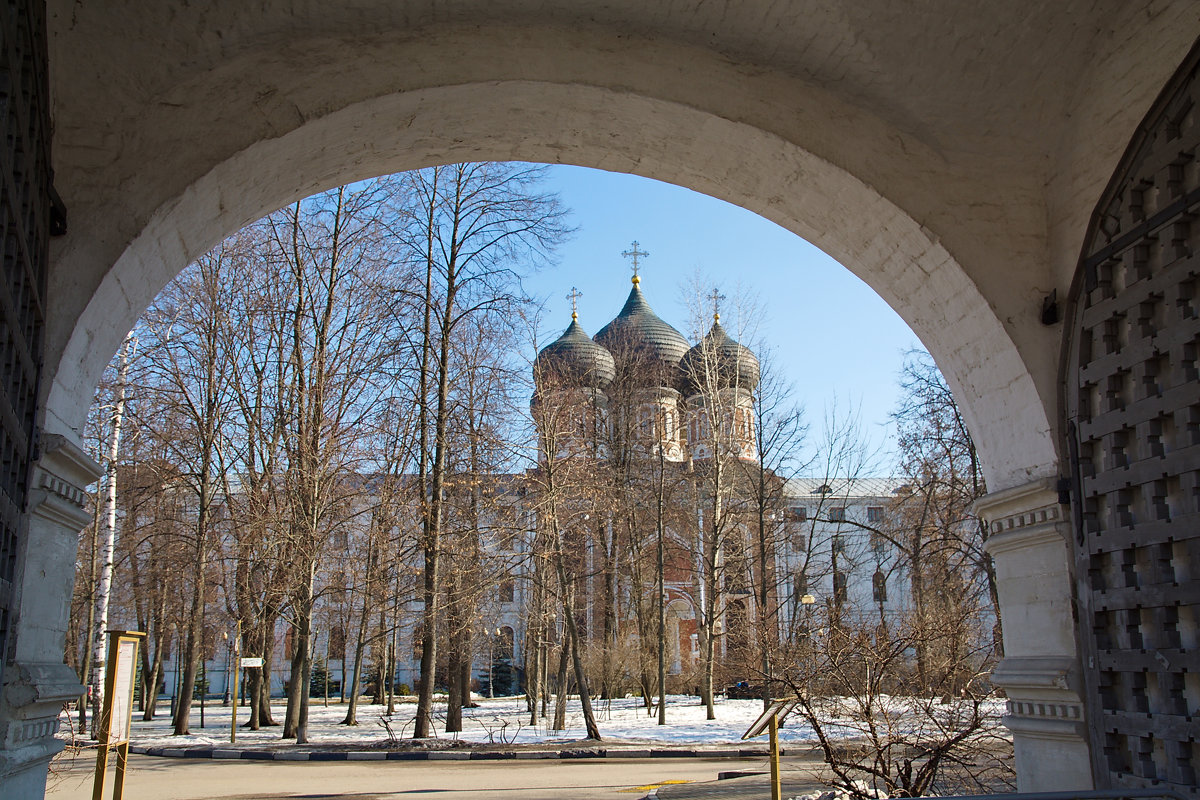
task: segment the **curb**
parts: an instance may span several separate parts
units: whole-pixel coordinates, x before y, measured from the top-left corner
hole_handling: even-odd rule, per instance
[[[329,762],[340,761],[482,761],[538,759],[543,760],[682,758],[727,759],[765,757],[768,753],[765,747],[658,748],[616,749],[598,748],[551,750],[451,751],[391,751],[375,750],[353,751],[235,749],[228,747],[162,747],[131,745],[130,751],[137,754],[160,757],[196,759]],[[780,748],[780,754],[785,755],[788,749]]]

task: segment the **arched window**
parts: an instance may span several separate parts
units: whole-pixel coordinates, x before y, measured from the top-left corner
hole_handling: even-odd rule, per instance
[[[500,581],[498,593],[498,600],[502,603],[510,603],[514,602],[515,594],[515,585],[512,576],[506,576]]]
[[[495,646],[494,654],[497,659],[511,661],[514,657],[514,630],[509,626],[503,626],[498,629],[498,634],[495,641],[494,648]]]
[[[847,581],[845,573],[840,571],[835,571],[833,575],[833,586],[835,603],[844,603],[847,598]]]

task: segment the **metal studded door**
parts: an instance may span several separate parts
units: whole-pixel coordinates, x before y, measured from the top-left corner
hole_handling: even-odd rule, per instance
[[[0,308],[4,314],[0,332],[0,518],[0,684],[5,663],[11,659],[12,601],[14,573],[25,525],[23,514],[34,452],[35,420],[41,367],[45,293],[51,208],[48,91],[44,4],[38,0],[23,0],[0,5],[0,128],[6,136],[0,148],[0,255],[4,277],[0,285]]]
[[[1064,403],[1075,486],[1076,567],[1094,769],[1099,788],[1166,786],[1195,795],[1200,771],[1200,493],[1200,149],[1200,50],[1197,46],[1164,91],[1142,125],[1094,214],[1074,292]]]

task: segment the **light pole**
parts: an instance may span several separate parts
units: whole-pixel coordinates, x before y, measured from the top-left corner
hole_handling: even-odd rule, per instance
[[[232,651],[232,645],[228,631],[222,631],[222,637],[226,644],[226,663],[224,687],[222,703],[223,706],[228,706],[230,698],[230,683]]]
[[[235,660],[232,670],[233,683],[232,690],[231,724],[230,733],[230,742],[235,744],[236,736],[238,709],[238,691],[241,674],[240,655],[240,644],[241,624],[240,619],[236,621],[235,633],[232,641],[231,654],[231,660]]]

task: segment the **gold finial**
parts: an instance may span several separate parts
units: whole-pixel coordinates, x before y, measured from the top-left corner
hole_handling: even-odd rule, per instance
[[[638,273],[641,259],[650,256],[648,252],[640,250],[640,244],[634,239],[631,249],[626,251],[622,252],[621,256],[631,259],[633,272],[632,283],[636,286],[640,284],[640,278]]]
[[[582,296],[582,293],[578,291],[576,287],[573,286],[570,293],[566,297],[571,301],[572,307],[572,321],[578,321],[577,306],[578,298]]]
[[[713,305],[713,313],[714,325],[720,322],[719,304],[721,300],[725,299],[725,295],[719,293],[715,287],[712,293],[709,297],[712,301]]]

